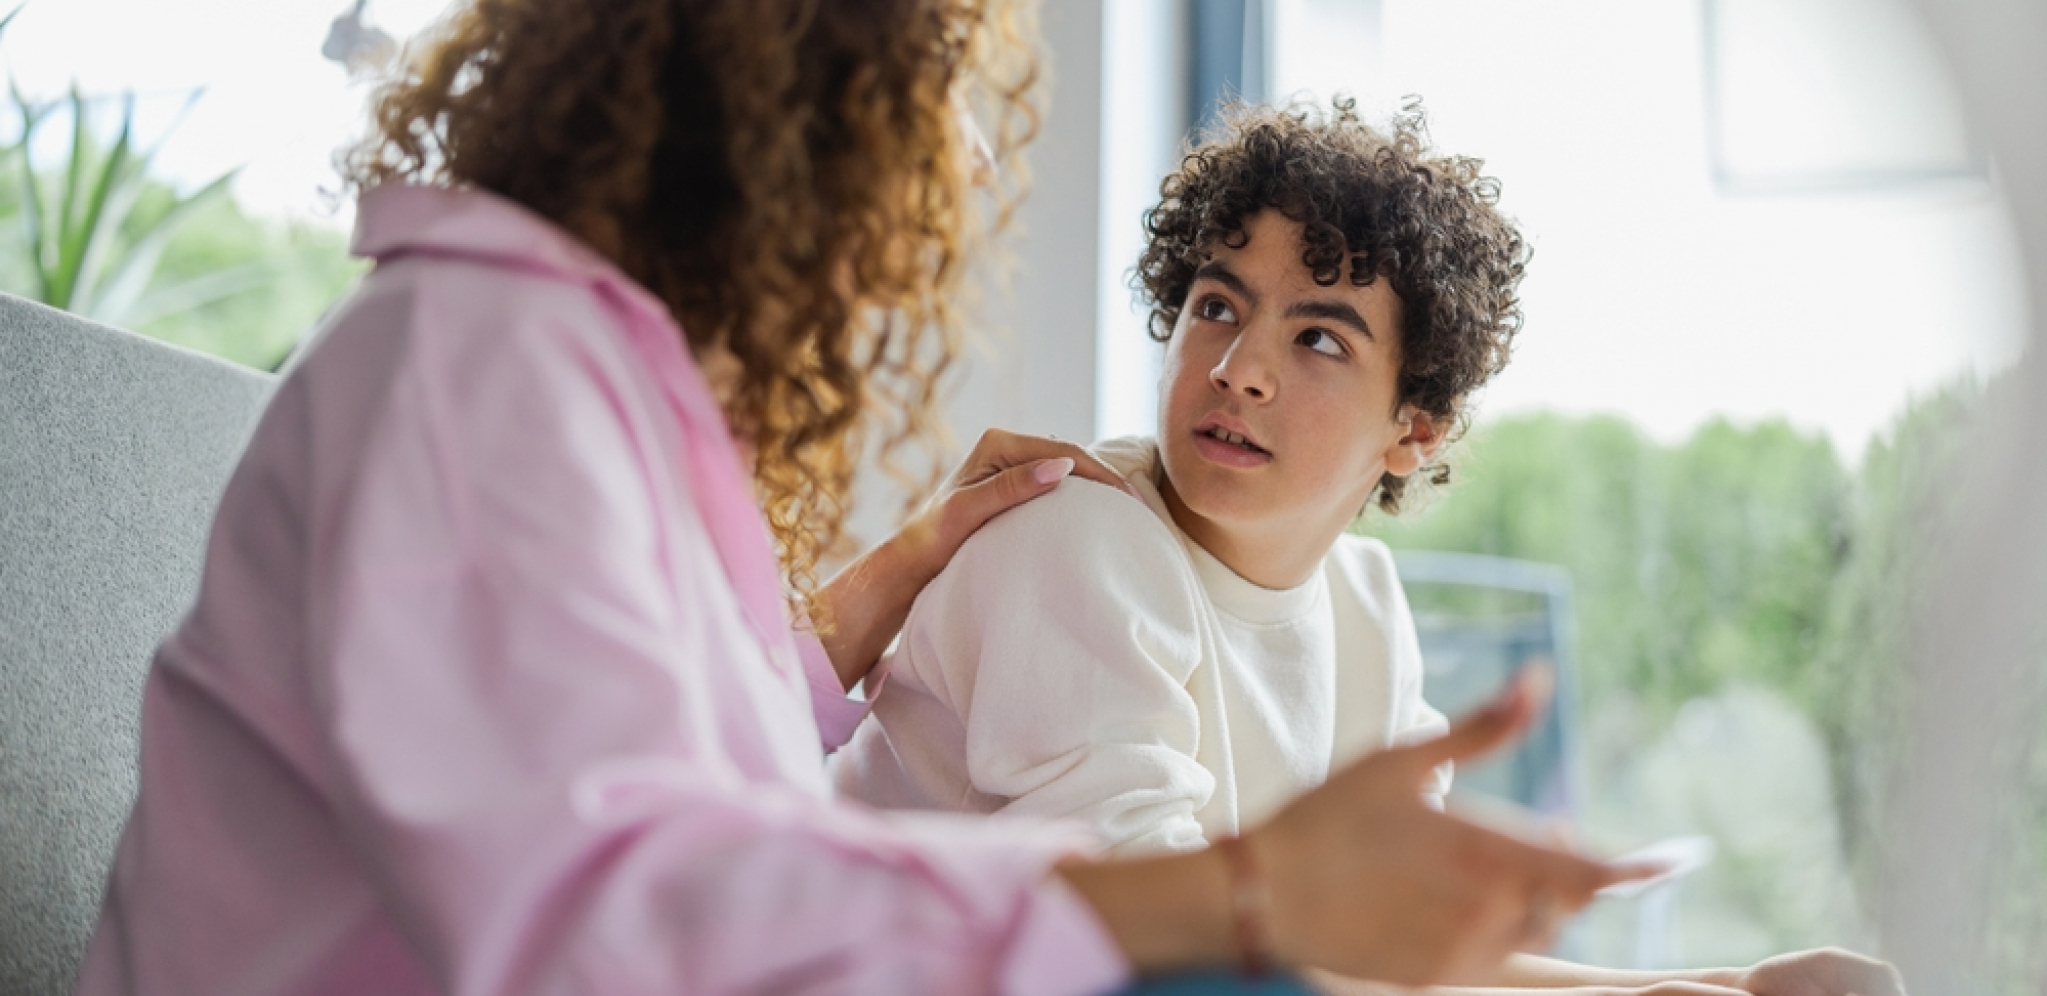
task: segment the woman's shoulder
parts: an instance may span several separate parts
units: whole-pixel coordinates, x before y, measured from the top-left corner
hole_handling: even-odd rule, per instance
[[[455,362],[467,371],[480,364],[516,365],[526,361],[628,355],[621,329],[629,313],[643,312],[660,321],[666,310],[613,266],[550,223],[513,202],[479,191],[401,185],[376,188],[363,195],[352,253],[376,263],[336,317],[336,325],[364,325],[397,332],[409,340],[408,359],[414,363]]]

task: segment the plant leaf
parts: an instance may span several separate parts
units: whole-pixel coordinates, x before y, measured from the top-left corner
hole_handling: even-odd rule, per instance
[[[165,246],[178,229],[194,211],[224,194],[233,178],[240,172],[236,169],[224,174],[176,204],[153,224],[139,234],[102,284],[106,289],[101,296],[111,301],[138,299],[147,287]]]
[[[55,256],[49,281],[51,305],[63,309],[69,309],[72,296],[72,285],[66,273],[75,273],[76,268],[66,255],[65,248],[71,241],[76,222],[79,200],[88,183],[84,176],[91,153],[88,106],[75,82],[68,93],[72,116],[72,142],[68,161],[58,199],[58,212],[53,224]]]
[[[161,253],[148,253],[132,267],[125,262],[136,252],[132,245],[122,255],[119,265],[109,258],[119,240],[119,233],[149,182],[148,171],[153,160],[205,91],[202,87],[191,92],[179,112],[153,145],[138,150],[132,139],[132,93],[124,117],[123,137],[128,140],[124,175],[117,176],[98,224],[102,230],[88,242],[88,251],[72,293],[73,306],[82,314],[109,310],[99,302],[100,290],[110,280],[119,280],[120,288],[108,291],[130,302],[145,291]]]
[[[121,310],[92,316],[96,320],[135,329],[248,292],[262,286],[275,276],[275,267],[265,260],[214,271],[152,290],[138,300],[119,302]]]
[[[205,93],[205,87],[199,87],[190,92],[181,108],[165,128],[155,144],[132,153],[136,169],[146,171],[153,162],[155,157],[176,130],[186,120],[191,110]]]
[[[49,110],[38,106],[23,95],[16,80],[10,76],[9,85],[10,97],[23,121],[22,136],[16,148],[20,153],[23,212],[31,268],[36,282],[35,297],[43,303],[52,303],[49,266],[46,254],[47,214],[30,152],[33,137]]]
[[[59,247],[60,276],[74,306],[82,310],[90,307],[93,286],[97,283],[98,271],[115,248],[120,223],[146,180],[146,174],[129,169],[134,113],[134,94],[124,94],[121,129],[87,194],[83,212]],[[128,187],[115,212],[107,211],[117,187]]]

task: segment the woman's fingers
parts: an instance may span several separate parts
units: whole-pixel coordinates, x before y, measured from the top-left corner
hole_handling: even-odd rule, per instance
[[[962,534],[970,534],[998,514],[1050,491],[1075,470],[1077,461],[1068,457],[1054,457],[1009,467],[977,483],[957,488],[947,499]]]
[[[1136,492],[1120,475],[1079,445],[1051,438],[1013,433],[992,428],[983,433],[963,464],[963,469],[973,474],[972,478],[958,481],[963,485],[973,485],[1019,466],[1062,458],[1074,461],[1071,475],[1122,490],[1136,498]]]
[[[1105,484],[1136,497],[1134,489],[1118,474],[1080,446],[1058,440],[991,430],[984,433],[943,490],[934,499],[938,531],[934,538],[943,549],[941,560],[948,560],[958,544],[998,514],[1053,490],[1068,475]]]

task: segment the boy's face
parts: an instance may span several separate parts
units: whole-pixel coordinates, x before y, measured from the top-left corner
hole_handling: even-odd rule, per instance
[[[1433,453],[1439,436],[1428,418],[1396,404],[1402,303],[1385,278],[1359,288],[1345,279],[1330,287],[1318,286],[1301,260],[1301,225],[1270,209],[1248,219],[1242,248],[1218,245],[1197,273],[1168,344],[1162,375],[1159,441],[1174,518],[1195,540],[1247,578],[1272,588],[1299,584],[1364,506],[1383,473],[1409,474]]]

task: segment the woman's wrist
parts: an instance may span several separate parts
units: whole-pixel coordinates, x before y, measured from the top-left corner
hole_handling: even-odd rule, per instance
[[[919,517],[855,560],[818,591],[829,617],[829,626],[817,634],[844,688],[849,691],[866,677],[902,627],[917,595],[944,567],[957,543],[944,544],[926,516]]]
[[[1269,881],[1265,877],[1260,859],[1253,854],[1249,841],[1238,835],[1217,838],[1211,848],[1223,861],[1229,876],[1230,906],[1233,939],[1239,968],[1244,975],[1254,978],[1264,976],[1274,968],[1276,959],[1272,946],[1271,922],[1272,900]]]
[[[1054,869],[1093,909],[1138,974],[1230,966],[1236,963],[1235,925],[1231,913],[1231,876],[1221,857],[1210,848],[1196,852],[1141,860],[1098,862],[1077,860],[1062,863]]]

